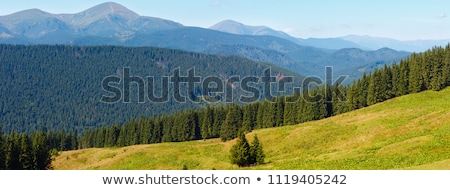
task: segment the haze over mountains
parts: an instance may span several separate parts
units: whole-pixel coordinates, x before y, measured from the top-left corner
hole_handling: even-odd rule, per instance
[[[357,48],[367,50],[375,50],[386,47],[400,51],[419,52],[425,51],[431,47],[436,46],[444,46],[450,42],[450,39],[444,40],[421,40],[403,41],[387,38],[366,36],[352,35],[334,38],[311,38],[305,39],[293,37],[284,32],[275,30],[265,26],[250,26],[231,20],[224,20],[210,27],[210,29],[234,34],[245,35],[267,35],[274,36],[290,40],[299,44],[302,45],[328,49]]]
[[[75,14],[51,14],[38,9],[27,10],[4,16],[0,16],[0,43],[15,44],[60,44],[83,45],[112,45],[135,46],[152,46],[179,49],[197,52],[239,56],[255,60],[274,64],[304,75],[323,75],[325,66],[333,66],[336,72],[352,74],[356,77],[360,76],[363,72],[369,72],[378,65],[387,64],[397,61],[409,55],[410,53],[397,50],[422,51],[436,45],[442,45],[448,42],[440,41],[425,41],[403,42],[390,39],[366,37],[362,36],[349,36],[340,38],[320,39],[300,39],[264,26],[250,26],[229,20],[223,21],[209,28],[189,27],[173,21],[153,17],[141,16],[123,6],[116,3],[107,2]]]

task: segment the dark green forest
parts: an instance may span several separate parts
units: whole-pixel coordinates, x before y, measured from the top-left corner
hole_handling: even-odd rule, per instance
[[[106,125],[102,127],[89,129],[78,136],[76,131],[56,130],[47,132],[48,139],[47,144],[50,149],[65,150],[94,147],[117,147],[133,145],[166,142],[176,142],[214,138],[221,138],[223,142],[236,138],[240,132],[244,133],[257,129],[291,125],[325,118],[369,106],[395,97],[427,90],[439,91],[450,84],[450,44],[444,48],[438,47],[422,53],[416,53],[398,63],[379,69],[375,69],[372,73],[364,74],[362,78],[347,86],[338,85],[334,86],[324,85],[287,96],[279,96],[269,101],[262,101],[244,105],[232,104],[224,105],[220,104],[207,106],[201,109],[189,109],[170,114],[165,114],[150,117],[144,116],[134,118],[122,124]],[[0,155],[8,155],[10,151],[4,143],[10,134],[2,137],[2,149],[6,154],[0,152]]]
[[[51,169],[51,156],[49,146],[48,135],[46,130],[43,127],[40,131],[36,131],[32,133],[16,133],[12,130],[8,135],[0,134],[0,170],[42,170]]]
[[[146,76],[154,76],[155,96],[159,97],[162,92],[162,76],[173,76],[173,71],[179,68],[181,76],[186,76],[189,69],[195,68],[195,75],[203,77],[215,76],[227,79],[232,76],[261,76],[264,70],[270,67],[273,74],[282,73],[287,76],[293,76],[298,82],[302,77],[289,71],[271,65],[233,56],[209,55],[178,50],[148,47],[95,46],[89,47],[58,45],[34,45],[30,46],[18,45],[0,45],[0,99],[0,125],[4,126],[3,132],[8,133],[13,130],[17,132],[31,132],[39,130],[44,125],[49,131],[56,130],[77,131],[82,133],[88,129],[117,124],[121,125],[133,118],[159,116],[165,114],[174,113],[179,110],[194,109],[201,109],[208,105],[203,102],[199,103],[188,101],[184,103],[178,103],[171,97],[166,103],[153,103],[148,100],[143,103],[138,103],[137,90],[137,84],[130,84],[131,103],[125,103],[121,102],[110,104],[100,102],[103,95],[109,95],[102,87],[102,80],[109,76],[124,76],[124,68],[129,68],[131,76],[138,76],[146,80]],[[193,92],[181,89],[181,95],[200,99],[205,92],[197,85]],[[236,91],[233,95],[237,97],[243,93]],[[122,81],[117,87],[124,86]],[[171,85],[169,95],[173,92]],[[185,85],[180,87],[185,89]]]

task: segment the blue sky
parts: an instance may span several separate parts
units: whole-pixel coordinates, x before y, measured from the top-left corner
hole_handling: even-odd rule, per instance
[[[402,40],[431,39],[450,39],[450,1],[444,0],[409,1],[405,0],[291,0],[278,0],[274,1],[264,0],[195,0],[191,1],[183,0],[116,0],[115,2],[123,5],[141,15],[163,18],[175,21],[188,26],[208,27],[226,19],[232,19],[248,25],[262,25],[286,32],[296,37],[306,38],[313,37],[319,38],[336,37],[354,34],[359,35],[367,35],[377,37],[387,37]],[[0,15],[10,14],[25,9],[36,8],[53,13],[76,13],[106,1],[96,0],[80,0],[74,1],[70,0],[46,0],[36,1],[22,0],[6,1],[0,0]]]

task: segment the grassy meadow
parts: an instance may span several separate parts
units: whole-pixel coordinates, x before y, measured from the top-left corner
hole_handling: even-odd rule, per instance
[[[246,135],[249,141],[253,140],[253,135],[257,134],[263,146],[266,156],[266,164],[245,168],[239,168],[235,165],[230,164],[229,151],[235,141],[222,142],[216,139],[176,143],[167,143],[133,146],[117,148],[95,148],[61,152],[53,162],[53,167],[58,170],[71,169],[128,169],[126,170],[181,169],[185,166],[189,169],[321,169],[329,170],[334,169],[450,169],[450,87],[438,92],[427,91],[393,99],[362,109],[318,121],[309,122],[301,124],[267,129],[256,130]]]

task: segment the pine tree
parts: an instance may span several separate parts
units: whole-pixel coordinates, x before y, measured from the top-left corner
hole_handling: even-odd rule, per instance
[[[154,125],[153,126],[153,131],[152,131],[150,143],[160,143],[162,138],[162,121],[161,123],[160,119],[152,119],[154,120],[150,120],[150,124]]]
[[[257,136],[258,135],[255,135],[251,146],[250,149],[250,164],[263,164],[265,159],[265,156],[262,145],[259,140]]]
[[[47,145],[47,135],[46,131],[44,127],[43,126],[40,132],[35,132],[34,134],[32,146],[33,158],[33,169],[40,170],[52,169],[51,168],[51,157],[48,146]]]
[[[258,102],[258,107],[256,115],[256,122],[255,129],[259,129],[264,128],[264,117],[265,107],[264,103]]]
[[[25,170],[29,170],[32,169],[31,149],[30,145],[31,143],[26,133],[22,133],[20,137],[20,146],[19,161],[21,165],[21,169]]]
[[[226,118],[226,114],[227,114],[224,108],[225,107],[219,106],[221,107],[216,107],[214,110],[214,120],[213,127],[211,131],[210,137],[213,138],[215,138],[220,137],[220,133],[222,125]]]
[[[226,116],[226,118],[221,128],[220,135],[220,137],[222,141],[226,141],[231,140],[237,137],[239,129],[241,128],[242,122],[242,116],[241,111],[239,106],[233,104],[229,107],[228,112]]]
[[[2,127],[0,124],[0,170],[6,169],[5,166],[5,156],[4,158],[5,153],[4,140],[2,131]]]
[[[284,113],[285,101],[285,97],[283,96],[281,96],[276,98],[276,104],[274,106],[275,122],[274,126],[282,126],[284,123]]]
[[[236,144],[233,145],[230,151],[230,156],[231,162],[232,164],[236,164],[240,167],[243,167],[251,165],[250,164],[251,155],[250,154],[250,146],[243,132],[240,132],[237,139]]]
[[[6,157],[5,161],[6,169],[13,170],[19,170],[21,169],[21,165],[19,161],[19,156],[20,152],[19,147],[19,136],[13,131],[8,135],[7,139],[6,150]]]
[[[262,124],[262,128],[270,128],[275,126],[276,115],[275,112],[276,102],[274,101],[264,101],[261,106],[262,106],[263,112]]]
[[[409,79],[409,72],[410,68],[409,67],[409,62],[407,61],[403,61],[403,59],[400,63],[400,74],[399,78],[398,91],[397,96],[400,96],[405,95],[408,93]]]
[[[163,115],[160,122],[162,123],[163,127],[163,135],[161,141],[164,142],[172,142],[172,134],[173,122],[172,117],[168,117],[170,116]]]
[[[208,106],[205,111],[201,127],[201,133],[202,139],[206,139],[211,138],[212,134],[211,136],[212,133],[214,121],[214,111]]]
[[[361,79],[357,89],[359,90],[358,93],[358,108],[362,108],[367,106],[367,103],[368,89],[370,77],[367,76],[366,73],[364,73]]]
[[[415,93],[419,92],[423,90],[423,78],[421,73],[422,73],[420,64],[421,62],[419,59],[419,58],[420,57],[413,53],[410,62],[410,68],[409,77],[408,82],[409,80],[409,85],[408,90],[409,88],[409,93]]]

